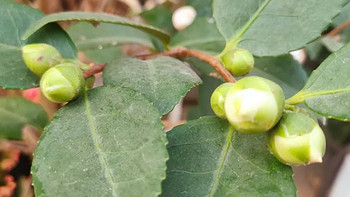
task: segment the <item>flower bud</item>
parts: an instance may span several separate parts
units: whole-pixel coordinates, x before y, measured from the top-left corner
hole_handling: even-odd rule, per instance
[[[225,110],[226,116],[231,125],[238,131],[246,133],[258,133],[267,131],[277,124],[283,112],[285,99],[282,89],[272,81],[259,77],[251,76],[253,77],[246,77],[238,81],[232,86],[227,94],[225,101]]]
[[[231,51],[230,51],[223,55],[222,60],[223,63],[225,67],[232,75],[237,76],[241,76],[247,74],[253,69],[254,63],[254,58],[252,54],[247,50],[243,49],[235,49]]]
[[[85,88],[85,80],[82,71],[77,67],[71,64],[61,64],[49,69],[45,73],[42,77],[40,82],[40,86],[41,90],[45,97],[51,101],[59,103],[60,102],[66,102],[70,101],[74,99],[84,92]]]
[[[308,115],[304,113],[298,112],[286,112],[282,117],[280,122],[271,130],[267,134],[268,147],[274,156],[282,162],[289,165],[304,165],[314,163],[321,163],[323,155],[324,155],[326,146],[325,137],[322,131],[317,122]]]
[[[50,45],[46,44],[29,44],[22,47],[22,51],[23,59],[28,68],[34,73],[40,76],[41,76],[50,68],[60,63],[63,59],[61,55],[55,48]]]
[[[215,89],[211,97],[210,103],[212,109],[217,116],[221,118],[226,118],[224,107],[225,100],[228,90],[235,84],[233,83],[223,83]]]

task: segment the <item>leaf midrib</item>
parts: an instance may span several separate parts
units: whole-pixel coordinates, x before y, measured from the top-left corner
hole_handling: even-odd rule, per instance
[[[220,160],[218,167],[214,176],[213,184],[212,185],[209,191],[208,197],[210,197],[214,196],[215,192],[217,189],[219,184],[219,180],[221,176],[222,167],[226,160],[230,146],[232,142],[233,136],[234,131],[233,128],[229,127],[229,131],[227,135],[227,139],[225,144],[223,147],[220,158],[219,160]]]
[[[92,113],[91,112],[90,108],[90,104],[86,93],[84,93],[84,98],[85,106],[87,114],[88,121],[90,125],[90,130],[93,141],[99,157],[100,162],[102,165],[102,167],[107,175],[107,179],[110,185],[111,185],[113,196],[117,197],[117,193],[114,186],[116,184],[113,180],[112,176],[109,170],[110,168],[106,160],[103,152],[99,145],[97,137],[96,127],[93,121]]]
[[[237,35],[232,38],[229,40],[228,40],[225,48],[219,56],[220,57],[227,52],[236,46],[240,39],[246,32],[249,28],[255,21],[256,20],[271,1],[272,0],[265,0],[261,5],[259,8],[253,15],[249,20],[240,30],[237,34]]]

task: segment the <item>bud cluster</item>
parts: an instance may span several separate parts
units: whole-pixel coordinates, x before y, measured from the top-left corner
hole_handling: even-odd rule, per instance
[[[82,69],[86,69],[86,65],[81,62],[77,60],[70,60],[64,59],[58,50],[52,46],[47,44],[39,43],[41,44],[29,44],[22,47],[22,53],[24,62],[29,70],[41,77],[40,84],[40,88],[44,96],[50,101],[59,103],[64,102],[68,102],[76,98],[83,93],[86,88]],[[91,87],[91,81],[93,81],[93,78],[91,78],[89,84]]]
[[[282,89],[278,85],[271,81],[263,78],[262,77],[246,77],[234,83],[225,83],[219,86],[213,93],[211,99],[211,105],[214,112],[218,117],[227,119],[231,126],[237,131],[250,134],[255,133],[266,133],[268,143],[268,147],[270,151],[277,159],[286,164],[291,165],[304,165],[312,163],[322,162],[322,158],[325,152],[325,137],[321,129],[318,124],[310,115],[305,112],[284,112],[285,98]]]

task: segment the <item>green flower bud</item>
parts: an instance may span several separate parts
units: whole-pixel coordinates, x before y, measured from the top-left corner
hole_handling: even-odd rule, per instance
[[[40,82],[40,86],[41,90],[45,97],[51,101],[59,103],[60,102],[66,102],[70,101],[74,99],[84,92],[85,88],[85,80],[82,71],[77,67],[71,64],[61,64],[49,69],[42,77]]]
[[[226,118],[224,107],[225,100],[228,90],[235,84],[233,83],[223,83],[215,89],[211,97],[210,103],[212,109],[217,116],[221,118]]]
[[[226,116],[233,128],[241,132],[248,133],[256,133],[265,132],[272,128],[278,122],[281,117],[284,107],[285,98],[282,89],[272,81],[259,77],[251,76],[253,77],[246,77],[236,82],[227,94],[225,101],[225,110]]]
[[[310,117],[310,116],[300,112],[286,112],[282,117],[280,122],[271,130],[267,134],[268,147],[273,154],[278,159],[282,162],[289,165],[304,165],[314,163],[321,163],[323,155],[324,155],[326,146],[325,137],[321,129],[315,120]]]
[[[50,68],[60,63],[63,59],[63,58],[59,52],[53,47],[47,44],[29,44],[22,47],[22,51],[23,59],[28,68],[33,72],[38,75],[41,76]]]
[[[223,63],[226,69],[233,75],[237,76],[241,76],[247,74],[253,69],[254,63],[254,58],[252,54],[247,50],[243,49],[235,49],[231,51],[230,51],[223,55],[222,60]]]

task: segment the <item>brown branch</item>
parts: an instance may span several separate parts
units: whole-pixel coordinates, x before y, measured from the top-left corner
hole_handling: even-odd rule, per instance
[[[87,78],[94,75],[95,74],[102,72],[105,67],[108,64],[104,63],[106,64],[95,64],[88,70],[84,71],[84,77]]]
[[[350,19],[349,19],[342,24],[338,26],[328,33],[327,36],[334,36],[338,34],[342,31],[347,27],[350,25]]]
[[[220,75],[224,78],[226,82],[230,82],[234,83],[236,81],[234,77],[225,69],[217,59],[216,57],[210,55],[203,52],[197,50],[189,49],[183,47],[173,48],[172,50],[160,53],[152,54],[148,55],[138,56],[140,59],[148,59],[159,56],[167,56],[174,57],[180,59],[182,59],[188,57],[194,57],[207,63],[212,66],[215,70],[219,72]]]

